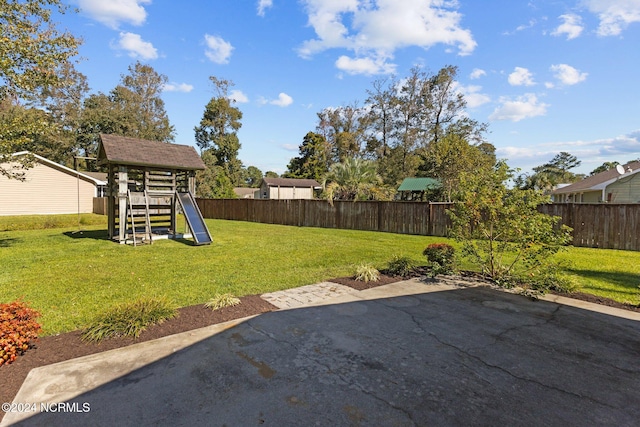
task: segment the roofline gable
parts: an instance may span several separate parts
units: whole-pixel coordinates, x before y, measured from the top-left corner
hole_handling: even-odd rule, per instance
[[[19,156],[30,155],[37,159],[40,163],[44,163],[50,167],[58,169],[73,176],[77,176],[81,177],[86,180],[90,181],[96,185],[106,185],[108,181],[102,181],[90,176],[50,160],[37,154],[26,151],[22,151],[11,154],[12,156],[17,157]]]

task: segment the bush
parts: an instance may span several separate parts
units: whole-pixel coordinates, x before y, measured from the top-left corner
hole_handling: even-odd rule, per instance
[[[407,257],[395,255],[389,263],[387,270],[389,274],[396,276],[406,277],[410,275],[414,269],[415,265],[414,261]]]
[[[28,349],[33,347],[32,341],[37,339],[38,335],[41,331],[41,325],[34,320],[41,315],[40,313],[30,308],[26,303],[20,301],[16,301],[8,304],[0,304],[0,366],[12,363],[19,355],[23,355]]]
[[[355,279],[359,281],[370,282],[376,282],[379,280],[380,274],[378,270],[372,266],[367,264],[362,264],[356,268],[356,272]]]
[[[118,305],[96,317],[89,327],[85,329],[82,335],[82,339],[86,341],[100,342],[104,339],[124,336],[139,337],[140,333],[149,326],[162,323],[166,320],[174,317],[178,314],[176,308],[165,298],[142,298],[135,301]]]
[[[427,259],[431,268],[431,273],[432,277],[441,274],[449,274],[453,273],[455,264],[455,249],[450,245],[446,243],[433,243],[426,247],[423,252]]]
[[[223,294],[216,294],[212,299],[205,303],[205,307],[215,310],[226,307],[235,306],[241,303],[240,299],[229,293]]]

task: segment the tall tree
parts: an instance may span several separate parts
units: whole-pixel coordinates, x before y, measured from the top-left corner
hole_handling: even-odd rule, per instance
[[[522,189],[533,189],[545,191],[550,191],[559,184],[566,183],[572,183],[582,179],[584,175],[572,173],[570,170],[582,164],[576,157],[567,152],[560,152],[549,162],[533,168],[533,174],[527,175],[521,175],[515,178],[515,185]]]
[[[376,80],[372,83],[373,89],[367,91],[368,96],[366,103],[369,107],[369,122],[370,126],[365,151],[376,160],[382,159],[389,154],[391,135],[396,104],[395,95],[393,89],[396,85],[394,79],[387,85],[387,79],[380,80]]]
[[[158,73],[150,66],[137,62],[128,68],[129,74],[121,75],[121,82],[107,94],[101,92],[88,96],[84,101],[78,128],[77,142],[77,150],[81,155],[94,156],[100,133],[113,134],[156,141],[169,142],[173,141],[175,136],[175,129],[170,123],[161,95],[163,85],[167,82],[167,77]]]
[[[360,156],[364,142],[369,119],[362,109],[355,102],[349,105],[336,108],[327,108],[318,113],[319,122],[317,128],[318,133],[322,135],[328,141],[332,148],[333,162],[340,162],[347,158]]]
[[[199,126],[194,128],[196,142],[202,153],[207,152],[212,158],[209,167],[218,166],[227,178],[232,187],[239,184],[241,180],[241,172],[242,164],[238,158],[238,153],[241,146],[237,134],[241,126],[242,112],[233,105],[234,101],[229,96],[229,88],[233,86],[233,82],[212,76],[210,79],[217,93],[207,104]]]
[[[8,106],[15,107],[22,101],[29,101],[35,98],[38,89],[60,85],[60,78],[56,71],[59,65],[68,61],[76,55],[80,41],[68,32],[60,32],[51,18],[54,11],[64,15],[68,8],[59,0],[8,0],[0,2],[0,27],[2,31],[0,46],[0,101],[8,112]],[[28,138],[34,135],[46,135],[48,128],[46,121],[24,122],[17,119],[15,114],[0,116],[0,164],[6,162],[17,147],[32,142]],[[16,177],[14,172],[0,168],[0,174],[11,177]]]
[[[442,201],[450,202],[458,198],[462,178],[465,173],[473,172],[479,174],[487,173],[496,165],[495,148],[491,144],[485,143],[479,146],[468,143],[463,135],[453,132],[448,132],[436,143],[432,143],[422,154],[423,163],[420,167],[420,175],[436,178],[442,183]]]
[[[284,175],[291,178],[301,178],[314,179],[320,182],[328,171],[331,164],[331,146],[324,136],[313,132],[308,132],[305,136],[302,143],[299,147],[299,156],[291,159],[287,167],[287,171]]]
[[[161,96],[163,88],[168,80],[167,76],[158,73],[150,66],[138,62],[128,67],[129,73],[121,76],[121,84],[112,90],[111,98],[118,108],[130,122],[130,132],[139,138],[144,139],[167,142],[173,141],[175,137],[175,129],[170,123]]]

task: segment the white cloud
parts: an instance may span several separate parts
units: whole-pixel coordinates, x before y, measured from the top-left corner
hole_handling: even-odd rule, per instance
[[[273,100],[269,101],[269,104],[275,105],[281,107],[286,107],[292,104],[293,102],[293,98],[287,94],[285,93],[279,93],[278,99]]]
[[[640,156],[640,129],[628,134],[608,138],[591,140],[559,141],[548,142],[537,144],[535,148],[510,146],[497,148],[497,157],[509,159],[509,165],[525,166],[529,167],[541,164],[547,161],[560,152],[569,152],[583,160],[583,172],[587,173],[591,170],[605,161],[617,161],[621,163],[625,163]]]
[[[581,72],[573,67],[566,64],[558,64],[550,66],[550,70],[554,72],[555,78],[559,80],[562,84],[567,85],[574,85],[581,82],[585,81],[588,75],[588,73]]]
[[[476,69],[473,69],[470,75],[470,78],[473,79],[478,79],[483,76],[486,76],[487,72],[483,70],[478,68],[474,68]]]
[[[389,74],[394,73],[396,69],[396,65],[387,63],[384,58],[357,58],[353,59],[343,55],[339,57],[335,64],[337,68],[348,73],[353,75],[358,74],[370,75],[381,74]]]
[[[516,122],[528,118],[545,115],[548,105],[543,103],[539,102],[535,94],[528,93],[513,100],[504,97],[499,100],[501,104],[489,117],[490,120],[510,120]]]
[[[395,66],[386,63],[398,49],[410,46],[417,46],[426,49],[439,44],[457,47],[459,55],[469,55],[477,45],[470,31],[461,27],[460,23],[462,16],[457,10],[458,2],[445,0],[303,0],[308,14],[308,24],[315,30],[317,38],[305,41],[297,52],[303,57],[308,58],[315,54],[330,49],[339,48],[353,51],[358,59],[350,59],[344,55],[336,62],[355,73],[360,69],[365,73],[371,73],[371,64],[387,64],[378,68],[378,72],[387,72]],[[365,66],[365,59],[369,61],[369,66]]]
[[[205,41],[206,45],[205,54],[208,59],[215,63],[222,64],[227,64],[231,55],[232,50],[234,49],[231,44],[220,37],[207,34],[205,34]]]
[[[126,22],[135,25],[141,25],[145,22],[147,14],[142,5],[151,3],[151,0],[78,0],[80,10],[88,15],[93,19],[106,25],[114,29],[118,29],[120,22]]]
[[[299,150],[299,146],[298,145],[290,144],[281,144],[280,147],[288,151],[296,152]]]
[[[265,14],[266,9],[271,8],[273,3],[272,0],[259,0],[258,3],[258,7],[257,14],[260,16],[264,16]]]
[[[194,87],[192,85],[184,83],[168,83],[163,86],[163,91],[166,92],[179,92],[188,93],[192,91]]]
[[[613,36],[618,35],[632,23],[640,22],[640,0],[583,0],[589,11],[597,15],[600,20],[600,23],[597,32],[599,36]]]
[[[238,103],[245,103],[249,102],[249,98],[246,94],[239,90],[232,90],[229,95],[228,98]]]
[[[158,59],[158,54],[157,49],[153,47],[152,43],[142,40],[140,35],[128,32],[121,32],[119,40],[116,46],[118,48],[127,51],[129,56],[135,58],[141,58],[145,60]]]
[[[514,71],[508,77],[508,81],[510,85],[515,86],[531,86],[535,84],[532,73],[528,69],[520,67],[515,67]]]
[[[481,93],[482,87],[475,85],[470,85],[468,86],[459,86],[458,89],[463,95],[467,103],[467,108],[475,108],[488,103],[492,100],[488,95]]]
[[[560,15],[559,19],[563,20],[563,23],[556,28],[551,34],[555,36],[559,36],[566,35],[568,40],[570,40],[579,37],[582,32],[584,28],[583,26],[582,19],[579,15],[571,14]]]

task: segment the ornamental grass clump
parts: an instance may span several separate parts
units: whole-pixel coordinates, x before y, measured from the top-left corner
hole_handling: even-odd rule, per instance
[[[356,271],[355,280],[362,281],[366,283],[369,282],[377,282],[380,277],[380,272],[374,267],[368,264],[362,264],[357,267]]]
[[[28,349],[33,347],[33,341],[37,339],[38,335],[41,331],[41,325],[34,320],[41,314],[31,308],[25,303],[21,301],[16,301],[6,304],[0,304],[0,366],[12,363],[19,355],[23,355]]]
[[[222,294],[216,294],[212,299],[205,303],[205,307],[209,308],[213,310],[217,310],[225,307],[229,307],[238,305],[242,302],[240,299],[229,293]]]
[[[455,270],[455,249],[450,245],[446,243],[434,243],[429,245],[424,250],[422,254],[426,256],[431,272],[431,276],[434,277],[439,274],[452,274]]]
[[[162,323],[166,320],[176,317],[177,313],[177,309],[165,298],[141,298],[135,301],[118,305],[97,316],[87,329],[85,329],[82,335],[82,339],[86,341],[99,342],[105,339],[116,337],[131,337],[138,338],[141,333],[149,326]]]

